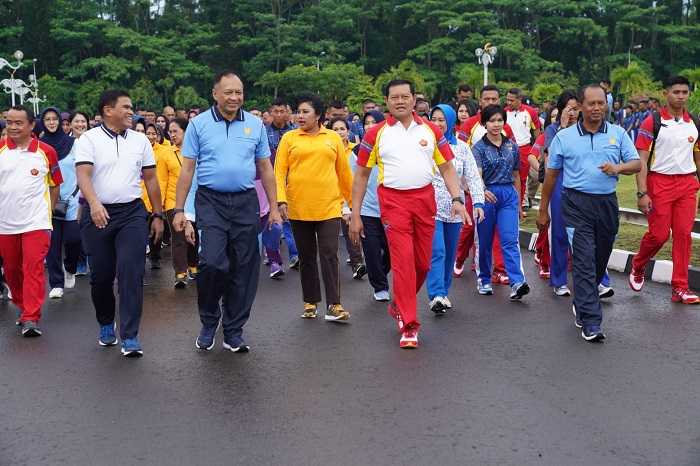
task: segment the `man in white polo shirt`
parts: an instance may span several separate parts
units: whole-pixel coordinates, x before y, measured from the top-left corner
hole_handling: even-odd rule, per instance
[[[629,283],[633,291],[641,291],[644,284],[646,266],[667,241],[671,230],[673,234],[672,256],[673,262],[671,301],[686,304],[700,304],[700,298],[689,289],[688,270],[692,246],[691,234],[697,209],[698,175],[700,168],[700,146],[698,142],[697,119],[688,113],[686,106],[690,93],[690,83],[685,77],[677,76],[668,79],[665,84],[664,94],[667,100],[667,106],[649,116],[641,123],[636,143],[642,162],[641,171],[637,174],[638,206],[643,213],[647,214],[649,229],[642,239],[639,251],[633,260]]]
[[[103,118],[103,124],[86,132],[76,144],[76,169],[78,182],[84,201],[80,222],[83,239],[91,260],[91,276],[92,298],[100,328],[98,343],[102,346],[112,346],[118,344],[115,332],[115,298],[113,288],[115,275],[118,281],[121,351],[126,357],[140,357],[143,353],[138,337],[138,333],[143,304],[143,279],[145,263],[145,246],[148,240],[148,215],[141,199],[141,180],[143,179],[153,210],[150,234],[155,242],[160,241],[163,229],[161,194],[156,176],[154,155],[149,140],[142,134],[131,130],[133,111],[131,100],[126,92],[112,90],[102,93],[97,110]]]
[[[452,216],[459,216],[465,221],[469,221],[460,191],[460,185],[455,167],[450,161],[454,158],[449,144],[438,127],[417,115],[413,110],[416,99],[413,84],[406,80],[393,80],[385,87],[385,101],[391,115],[386,120],[371,128],[364,136],[358,155],[352,197],[354,205],[361,206],[363,201],[372,167],[379,166],[378,193],[382,222],[386,233],[392,264],[394,301],[389,306],[389,314],[395,318],[402,334],[400,341],[400,348],[416,348],[418,344],[417,294],[426,278],[431,263],[432,243],[435,226],[436,204],[432,181],[436,164],[452,198]],[[355,244],[359,244],[363,231],[360,208],[353,210],[349,236]]]
[[[0,255],[3,259],[5,278],[11,292],[12,300],[21,312],[18,323],[21,327],[21,334],[26,337],[34,337],[42,335],[38,325],[45,296],[44,260],[49,249],[52,226],[52,209],[58,197],[59,185],[63,182],[56,153],[52,147],[31,136],[34,125],[34,116],[30,109],[16,105],[7,111],[7,137],[0,140]]]
[[[539,135],[541,128],[541,124],[536,111],[532,108],[522,102],[523,97],[522,92],[519,88],[512,88],[507,92],[506,99],[506,103],[507,121],[513,132],[520,153],[521,202],[525,201],[525,192],[527,185],[527,180],[530,169],[528,158],[532,148],[532,143]]]

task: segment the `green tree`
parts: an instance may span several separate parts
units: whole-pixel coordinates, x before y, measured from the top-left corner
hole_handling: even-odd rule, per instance
[[[174,94],[173,101],[176,108],[180,109],[203,108],[207,107],[209,105],[206,99],[202,98],[192,86],[182,86],[177,88]]]

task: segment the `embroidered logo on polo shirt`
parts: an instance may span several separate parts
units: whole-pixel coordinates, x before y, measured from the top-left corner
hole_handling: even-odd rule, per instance
[[[253,130],[249,127],[245,127],[244,129],[244,133],[246,136],[250,136],[250,135],[252,131]]]
[[[610,138],[609,140],[609,144],[611,145],[615,145],[617,141],[616,140],[615,138]]]
[[[424,147],[426,147],[428,145],[428,141],[424,139],[421,139],[419,142],[420,145]]]
[[[688,142],[691,143],[693,143],[695,140],[693,136],[689,136],[688,138]]]
[[[36,176],[40,173],[39,172],[36,168],[32,169],[30,173],[32,174],[30,175]]]

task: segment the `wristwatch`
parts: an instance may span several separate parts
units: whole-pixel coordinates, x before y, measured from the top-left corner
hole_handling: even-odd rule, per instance
[[[649,193],[645,192],[637,192],[636,195],[638,199],[640,199],[647,195]]]
[[[182,213],[184,213],[184,209],[178,208],[174,208],[173,210],[173,214]]]
[[[452,198],[452,203],[457,202],[463,205],[464,205],[464,201],[459,197],[454,197],[456,198]]]
[[[164,214],[155,212],[151,214],[151,218],[157,218],[161,220],[164,220]]]

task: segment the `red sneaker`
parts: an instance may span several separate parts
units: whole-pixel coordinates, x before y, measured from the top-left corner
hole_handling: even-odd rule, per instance
[[[640,292],[644,285],[645,281],[644,270],[636,270],[633,268],[629,276],[628,282],[630,287],[633,291]]]
[[[492,283],[496,284],[505,285],[509,285],[509,279],[507,275],[503,273],[497,272],[492,275]]]
[[[464,264],[458,265],[456,262],[453,267],[453,273],[454,277],[459,278],[463,276],[464,272]]]
[[[539,275],[541,279],[549,279],[550,277],[550,271],[549,266],[544,265],[540,263],[539,266]]]
[[[418,331],[414,329],[410,328],[403,331],[400,341],[400,348],[410,349],[414,349],[418,347]]]
[[[403,332],[404,323],[398,309],[396,305],[393,302],[389,304],[388,309],[387,309],[390,316],[396,321],[398,328],[399,332]]]
[[[671,298],[672,302],[680,303],[685,304],[700,304],[700,298],[694,293],[687,289],[676,288],[672,290],[672,296]]]

